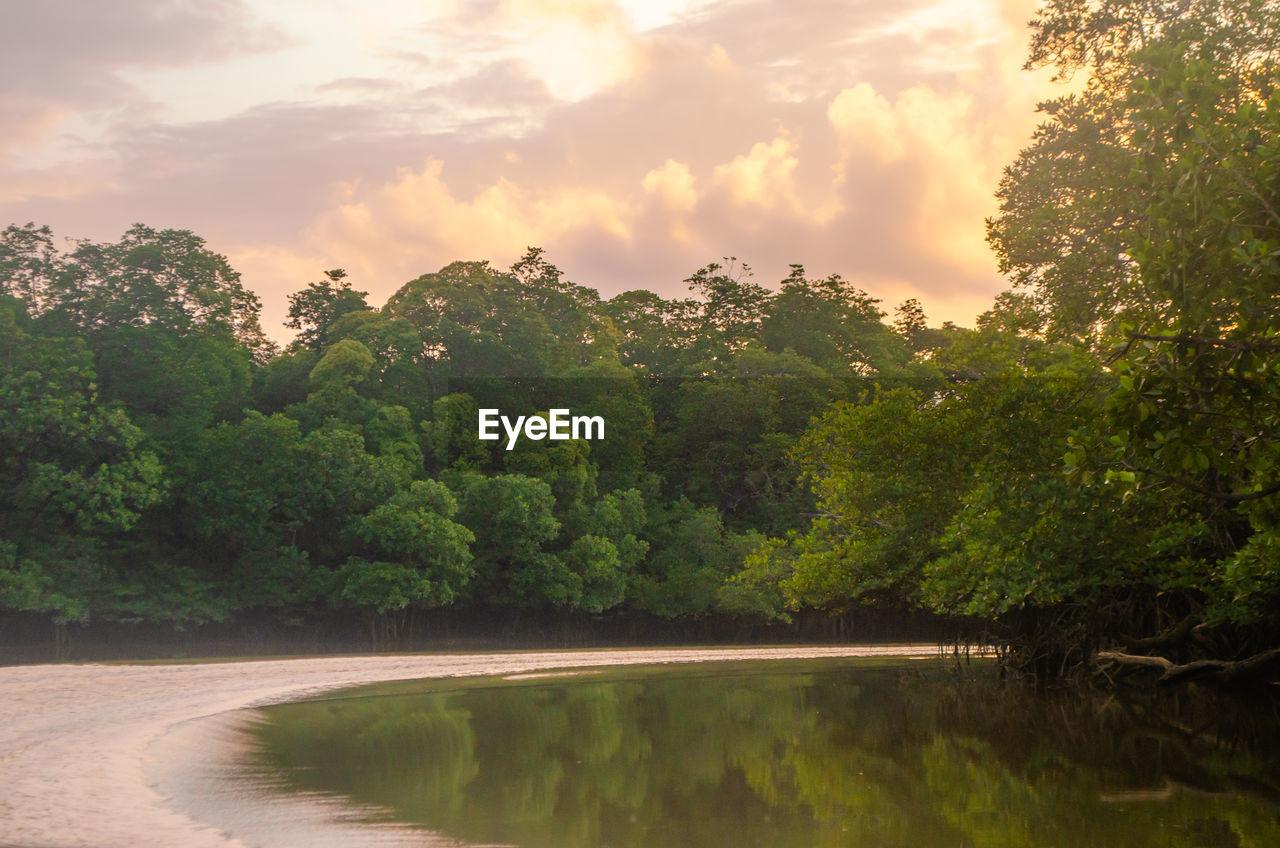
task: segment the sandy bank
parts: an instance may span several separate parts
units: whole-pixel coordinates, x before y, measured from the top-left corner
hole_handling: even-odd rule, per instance
[[[244,845],[232,836],[167,806],[147,778],[148,747],[181,723],[246,707],[295,699],[332,689],[385,680],[521,673],[568,667],[727,660],[930,654],[932,646],[828,647],[822,648],[672,649],[352,657],[173,665],[50,665],[0,668],[0,845],[27,848],[122,848],[140,845],[222,848]]]

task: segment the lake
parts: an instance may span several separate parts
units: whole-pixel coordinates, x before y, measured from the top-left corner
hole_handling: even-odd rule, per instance
[[[719,846],[993,846],[1280,846],[1280,771],[1275,700],[1227,698],[1207,692],[1155,693],[1139,698],[1036,692],[1000,681],[994,665],[845,659],[659,666],[517,676],[513,679],[434,680],[369,686],[315,700],[266,708],[252,728],[252,770],[265,791],[340,798],[373,819],[401,822],[471,845],[512,845],[527,848],[715,848]]]

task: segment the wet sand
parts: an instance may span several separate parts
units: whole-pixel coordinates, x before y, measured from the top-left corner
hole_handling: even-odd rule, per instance
[[[188,802],[182,810],[162,792],[183,782],[183,773],[209,787],[210,775],[199,773],[222,763],[235,743],[234,722],[211,718],[246,708],[293,700],[348,686],[391,680],[541,672],[561,668],[683,662],[832,657],[933,655],[937,648],[927,645],[891,646],[803,647],[723,649],[651,649],[345,657],[193,664],[130,665],[68,664],[0,668],[0,845],[15,848],[130,848],[141,845],[193,848],[240,848],[264,842],[260,834],[244,837],[209,823]],[[324,813],[331,833],[360,834],[361,844],[378,839],[376,831],[320,798],[276,807],[274,815],[288,817],[293,835],[307,832],[298,818]],[[431,845],[430,836],[416,830],[412,841]],[[309,837],[302,843],[311,848],[325,840]],[[390,841],[401,841],[393,827],[385,832]]]

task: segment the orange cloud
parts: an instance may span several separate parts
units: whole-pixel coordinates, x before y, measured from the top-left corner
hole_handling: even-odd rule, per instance
[[[737,156],[730,162],[717,166],[713,173],[713,182],[726,188],[735,204],[746,206],[752,205],[797,210],[800,204],[796,196],[794,172],[799,162],[795,155],[796,143],[780,136],[767,144],[763,142],[755,143],[747,154]]]
[[[693,241],[695,235],[689,225],[689,217],[694,211],[699,200],[694,178],[687,164],[668,159],[661,168],[650,170],[640,183],[647,194],[658,199],[661,205],[661,213],[669,222],[668,231],[672,237],[685,245]]]
[[[193,228],[230,256],[267,305],[266,325],[282,314],[286,296],[331,267],[345,267],[377,303],[408,279],[459,258],[486,258],[502,266],[536,244],[572,278],[610,294],[639,285],[677,296],[693,268],[732,253],[751,263],[766,284],[785,276],[789,262],[804,262],[812,274],[841,273],[889,303],[918,295],[935,318],[969,322],[1003,286],[982,235],[1002,166],[1012,160],[1035,124],[1034,104],[1051,92],[1043,76],[1019,71],[1026,41],[1020,28],[1035,0],[906,0],[893,4],[808,0],[748,0],[696,4],[695,12],[639,32],[617,4],[600,0],[506,0],[496,4],[466,3],[400,32],[381,58],[345,84],[341,106],[331,100],[263,104],[231,117],[182,124],[146,104],[110,112],[103,130],[76,110],[98,92],[77,89],[85,79],[119,79],[113,68],[132,60],[110,51],[87,72],[52,81],[70,91],[45,105],[71,105],[74,125],[102,131],[83,143],[69,137],[55,166],[19,170],[12,160],[0,167],[0,216],[49,223],[66,235],[112,238],[134,221]],[[0,107],[33,92],[0,90]],[[404,75],[364,76],[392,66],[408,68]]]
[[[382,277],[393,267],[404,280],[458,258],[488,259],[504,265],[519,257],[528,246],[555,243],[570,233],[587,230],[625,241],[630,235],[627,204],[595,189],[563,185],[545,190],[526,189],[503,177],[477,191],[469,198],[456,196],[443,178],[444,162],[432,158],[418,171],[402,170],[395,179],[367,193],[347,186],[350,199],[323,215],[311,229],[309,241],[333,253],[357,258],[356,269]]]
[[[642,46],[623,10],[609,0],[502,0],[493,12],[490,25],[509,40],[506,52],[522,61],[555,95],[568,100],[578,100],[640,72],[644,64]]]

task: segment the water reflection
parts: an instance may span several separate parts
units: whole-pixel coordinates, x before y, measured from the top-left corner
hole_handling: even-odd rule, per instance
[[[1065,846],[1280,846],[1280,771],[1274,746],[1275,708],[1200,698],[1126,702],[1034,695],[1002,685],[987,674],[959,681],[950,674],[826,662],[804,664],[635,670],[586,678],[489,684],[452,691],[416,691],[315,702],[274,707],[256,732],[262,760],[292,789],[330,792],[384,808],[394,817],[469,843],[518,845],[526,848],[768,846]]]

